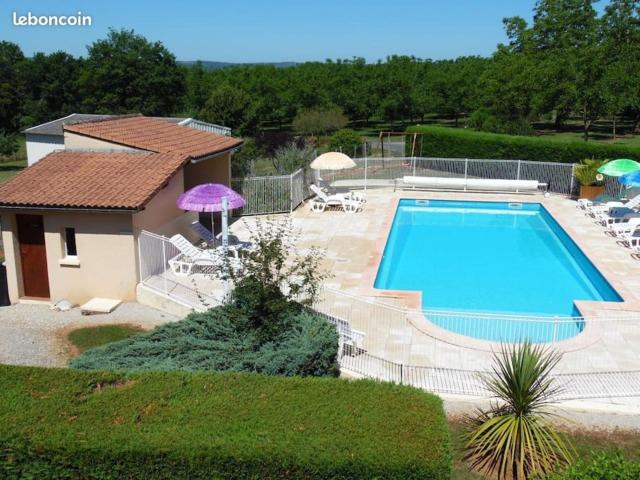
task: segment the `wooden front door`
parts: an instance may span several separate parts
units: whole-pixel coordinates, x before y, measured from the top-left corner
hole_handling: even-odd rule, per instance
[[[50,298],[43,220],[42,215],[27,215],[17,214],[16,219],[20,256],[22,271],[24,295],[29,297]]]

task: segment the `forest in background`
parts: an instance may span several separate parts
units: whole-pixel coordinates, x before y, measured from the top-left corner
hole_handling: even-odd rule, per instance
[[[150,41],[130,30],[111,30],[107,37],[88,46],[86,56],[79,58],[62,51],[25,57],[19,46],[9,42],[0,42],[0,153],[9,154],[20,146],[16,136],[20,129],[75,112],[120,114],[138,112],[148,115],[183,115],[232,127],[235,135],[258,137],[266,132],[289,131],[320,135],[347,125],[360,131],[378,125],[401,130],[408,124],[438,122],[492,132],[529,135],[545,130],[560,133],[579,129],[584,139],[588,139],[596,123],[605,120],[611,136],[637,133],[640,121],[640,0],[612,0],[599,16],[592,0],[540,0],[535,6],[532,24],[519,17],[505,18],[503,22],[508,39],[489,58],[469,57],[437,61],[406,56],[392,56],[372,64],[361,58],[300,63],[282,69],[272,65],[244,65],[208,71],[201,63],[183,66],[161,42]]]

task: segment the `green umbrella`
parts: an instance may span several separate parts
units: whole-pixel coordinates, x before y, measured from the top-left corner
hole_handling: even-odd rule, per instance
[[[640,170],[640,163],[630,159],[618,159],[606,163],[599,168],[598,167],[598,172],[609,176],[618,177],[636,171]]]

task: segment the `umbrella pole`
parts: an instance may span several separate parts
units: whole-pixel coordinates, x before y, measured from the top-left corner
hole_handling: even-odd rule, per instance
[[[214,215],[213,210],[211,213],[210,211],[211,225],[211,229],[213,241],[213,245],[211,246],[215,247],[216,240],[215,239],[214,217]]]
[[[222,216],[221,220],[222,224],[222,244],[225,260],[228,260],[228,199],[226,196],[222,198]],[[230,294],[230,284],[229,279],[227,274],[225,274],[224,279],[224,297],[226,302]]]

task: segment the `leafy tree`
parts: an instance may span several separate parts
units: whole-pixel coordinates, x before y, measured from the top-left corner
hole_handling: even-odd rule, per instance
[[[475,416],[469,418],[470,428],[468,439],[466,458],[476,470],[484,474],[501,479],[525,480],[545,476],[555,471],[557,467],[570,462],[572,458],[571,448],[547,419],[549,415],[546,409],[555,399],[559,391],[550,375],[560,359],[559,355],[525,341],[510,350],[505,347],[500,353],[495,355],[495,364],[492,375],[484,377],[484,385],[498,400],[487,410],[479,410]]]
[[[363,145],[363,138],[352,129],[341,129],[333,134],[330,139],[330,146],[331,150],[344,152],[348,155],[357,155],[362,151]]]
[[[255,161],[265,155],[264,149],[257,144],[254,138],[246,138],[240,150],[232,155],[231,162],[232,178],[243,178],[252,175]]]
[[[282,220],[267,220],[257,221],[251,232],[251,242],[257,247],[242,258],[242,270],[229,269],[229,275],[235,284],[232,296],[236,305],[249,315],[250,327],[257,331],[259,336],[265,339],[280,333],[284,328],[277,316],[291,304],[310,306],[315,302],[319,295],[322,282],[330,275],[320,267],[323,252],[313,247],[303,252],[298,249],[297,244],[299,234],[293,231],[292,219],[288,217]]]
[[[347,118],[338,107],[332,107],[330,108],[318,108],[300,111],[293,120],[293,127],[296,132],[309,135],[316,137],[335,131],[346,126],[348,122]]]
[[[17,134],[12,132],[0,131],[0,156],[6,156],[6,157],[14,155],[18,152],[19,148],[19,144]]]
[[[11,132],[16,131],[19,127],[19,118],[21,107],[21,98],[19,84],[19,72],[21,67],[24,62],[24,56],[19,46],[11,42],[3,41],[0,44],[0,130]]]
[[[150,42],[141,35],[135,34],[133,30],[110,30],[106,39],[98,40],[88,47],[88,54],[79,81],[83,96],[84,107],[91,112],[116,114],[138,112],[148,115],[162,116],[171,114],[179,109],[185,92],[185,84],[184,73],[178,66],[174,55],[165,48],[161,42]]]
[[[256,131],[257,121],[255,107],[249,95],[242,90],[229,84],[225,83],[220,85],[212,91],[209,97],[200,113],[201,118],[206,121],[227,126],[233,129],[234,132],[241,135],[248,135]]]
[[[616,115],[625,112],[633,117],[634,123],[634,131],[637,131],[640,120],[640,85],[637,79],[637,73],[640,69],[640,2],[636,0],[612,0],[606,7],[601,21],[600,32],[606,63],[606,69],[602,82],[607,113],[613,118],[613,135],[615,139]]]
[[[186,78],[186,108],[195,115],[202,110],[208,98],[209,90],[209,84],[206,73],[204,69],[201,61],[197,61],[192,67],[187,69]]]
[[[24,102],[22,124],[27,125],[39,124],[80,110],[81,98],[79,92],[78,81],[82,66],[82,61],[62,51],[58,51],[51,54],[37,53],[27,62],[25,62],[20,72],[21,86]]]

